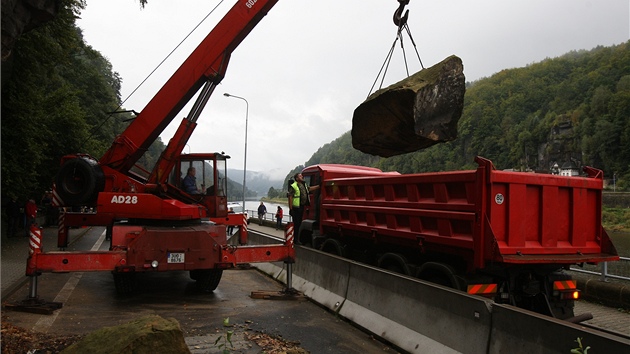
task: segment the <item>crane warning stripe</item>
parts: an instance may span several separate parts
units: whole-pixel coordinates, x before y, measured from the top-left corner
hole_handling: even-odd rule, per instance
[[[554,281],[553,286],[554,290],[573,290],[577,288],[576,285],[576,281],[574,280],[563,280],[561,281]]]
[[[60,197],[56,190],[56,184],[53,184],[52,191],[52,203],[51,203],[53,207],[59,207],[63,205],[63,202]]]
[[[294,242],[294,229],[293,227],[294,225],[291,221],[289,224],[288,222],[285,231],[285,239],[291,244],[295,243]]]
[[[467,289],[467,293],[472,294],[495,294],[497,291],[497,284],[476,284],[472,285],[469,285]]]

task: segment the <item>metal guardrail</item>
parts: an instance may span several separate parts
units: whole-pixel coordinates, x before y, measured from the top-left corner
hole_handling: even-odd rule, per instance
[[[275,223],[276,221],[275,215],[276,211],[270,212],[269,211],[265,213],[263,217],[263,221],[271,221]],[[287,208],[284,208],[283,213],[282,223],[285,224],[288,222],[292,221],[292,219]],[[258,214],[257,210],[251,210],[247,209],[249,210],[245,210],[248,216],[249,216],[258,220]]]
[[[630,281],[630,257],[620,257],[620,260],[616,262],[603,262],[598,265],[585,265],[582,267],[572,266],[570,270],[577,272],[600,276],[600,281],[605,281],[609,278]]]

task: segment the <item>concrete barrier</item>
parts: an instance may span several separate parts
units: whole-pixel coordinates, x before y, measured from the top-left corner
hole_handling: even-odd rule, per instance
[[[485,353],[487,349],[491,318],[488,301],[466,295],[464,301],[459,298],[462,294],[449,289],[429,284],[413,279],[399,276],[374,268],[307,248],[298,248],[296,256],[297,260],[293,269],[293,287],[321,305],[410,353],[456,353],[460,352],[475,353]],[[254,266],[279,281],[286,283],[286,269],[282,263],[261,263]]]
[[[572,349],[578,348],[577,338],[581,338],[583,345],[592,347],[589,352],[602,353],[626,353],[630,351],[630,341],[577,325],[527,311],[511,306],[495,304],[492,308],[492,328],[488,353],[570,353]]]
[[[491,301],[413,278],[395,274],[311,249],[299,247],[296,251],[296,262],[293,267],[293,287],[303,293],[314,301],[379,337],[410,353],[568,353],[577,346],[576,338],[581,338],[585,346],[589,346],[596,352],[619,353],[629,351],[630,340],[617,337],[506,305],[495,304]],[[279,281],[286,283],[286,269],[284,263],[262,263],[255,266]],[[258,236],[250,233],[250,242],[255,243]]]
[[[469,296],[445,287],[438,286],[415,279],[394,274],[356,263],[351,263],[347,298],[339,314],[411,353],[445,353],[452,352],[485,353],[487,349],[491,318],[489,306],[490,302],[482,298]]]
[[[582,297],[591,301],[603,303],[611,307],[630,309],[630,283],[624,282],[605,282],[600,280],[598,276],[589,275],[572,271],[572,276],[577,282],[577,287],[582,291]]]

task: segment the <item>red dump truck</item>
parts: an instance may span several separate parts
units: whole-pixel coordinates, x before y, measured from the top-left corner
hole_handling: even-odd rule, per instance
[[[489,160],[477,156],[478,169],[474,170],[416,174],[385,173],[377,169],[357,166],[323,164],[307,167],[302,173],[308,185],[321,185],[320,190],[310,195],[310,205],[305,208],[304,220],[297,232],[300,242],[328,252],[471,293],[488,297],[499,303],[506,303],[562,319],[573,318],[574,300],[580,296],[575,283],[565,271],[570,265],[618,260],[617,253],[601,223],[603,172],[596,169],[585,167],[586,177],[571,177],[543,174],[497,171]]]

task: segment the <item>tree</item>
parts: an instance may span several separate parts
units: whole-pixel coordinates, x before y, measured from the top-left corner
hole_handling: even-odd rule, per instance
[[[38,200],[43,191],[50,188],[62,156],[67,154],[79,152],[100,156],[119,132],[124,128],[123,123],[114,119],[108,120],[108,112],[114,111],[119,105],[120,78],[112,69],[111,64],[95,50],[85,44],[80,31],[75,24],[76,18],[85,5],[83,1],[61,0],[57,18],[24,34],[17,41],[13,49],[14,63],[8,79],[2,82],[2,190],[5,195],[8,191],[21,199],[33,197]]]
[[[270,187],[268,191],[267,196],[268,198],[272,199],[280,197],[280,191],[275,189],[274,187]]]

